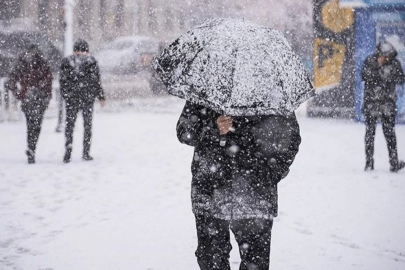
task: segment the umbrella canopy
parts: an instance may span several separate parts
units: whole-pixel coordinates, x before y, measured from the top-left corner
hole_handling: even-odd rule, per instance
[[[297,109],[301,103],[314,95],[314,90],[300,58],[293,52],[289,44],[281,33],[273,29],[263,27],[242,19],[210,19],[181,36],[163,50],[163,52],[152,61],[152,66],[165,84],[169,93],[194,103],[202,105],[223,114],[234,116],[269,115],[286,115]]]

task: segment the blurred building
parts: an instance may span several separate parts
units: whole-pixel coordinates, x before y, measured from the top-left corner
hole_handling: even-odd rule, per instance
[[[314,40],[313,44],[314,70],[314,85],[318,95],[309,102],[308,111],[308,116],[351,118],[361,122],[365,119],[361,112],[363,99],[364,85],[361,79],[361,71],[365,58],[375,52],[376,44],[383,41],[391,43],[397,50],[399,59],[405,68],[405,0],[314,0]],[[405,124],[405,86],[397,86],[398,97],[397,104],[397,121]]]
[[[157,37],[163,39],[171,39],[202,18],[201,14],[211,14],[215,16],[221,13],[225,1],[194,1],[167,0],[163,2],[158,0],[76,0],[74,10],[74,38],[82,37],[88,40],[97,47],[100,43],[122,36],[139,34]],[[1,27],[11,30],[22,29],[45,32],[56,44],[63,45],[64,15],[64,0],[0,0],[0,15]]]
[[[208,17],[244,17],[263,25],[270,26],[287,33],[296,33],[289,36],[291,40],[296,39],[297,43],[302,43],[304,34],[312,33],[311,24],[311,0],[270,1],[266,0],[190,0],[186,1],[178,0],[75,0],[74,17],[74,38],[81,37],[87,39],[93,48],[97,49],[102,43],[113,39],[118,36],[139,35],[153,36],[165,40],[170,40]],[[54,43],[62,48],[63,42],[64,16],[64,0],[0,0],[0,22],[2,28],[39,30],[47,34]]]

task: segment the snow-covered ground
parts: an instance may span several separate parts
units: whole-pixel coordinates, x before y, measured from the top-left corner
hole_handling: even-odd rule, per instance
[[[56,125],[55,112],[48,111],[39,140],[35,165],[28,165],[24,154],[26,137],[25,122],[0,122],[0,269],[67,270],[77,269],[90,270],[134,269],[139,270],[198,270],[194,254],[197,242],[190,200],[190,165],[193,148],[178,143],[175,133],[175,127],[183,102],[175,98],[137,99],[118,106],[110,105],[102,109],[98,108],[95,116],[92,150],[95,161],[87,162],[81,160],[83,131],[82,118],[78,118],[74,140],[73,159],[70,164],[62,164],[64,138],[63,134],[54,132]],[[288,176],[279,185],[279,217],[274,220],[271,261],[271,270],[352,270],[405,270],[405,171],[389,173],[387,152],[380,125],[377,130],[375,171],[364,173],[364,125],[344,120],[327,120],[299,117],[302,139],[300,150]],[[400,157],[405,158],[405,126],[396,126]],[[238,269],[239,259],[234,239],[231,260],[232,270]]]

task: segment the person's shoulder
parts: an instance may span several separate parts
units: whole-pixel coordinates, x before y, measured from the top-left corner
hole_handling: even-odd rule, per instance
[[[63,59],[67,61],[73,60],[76,56],[74,54],[70,54],[72,55],[65,56]]]
[[[396,58],[395,57],[392,61],[393,64],[398,66],[402,66],[400,60]]]
[[[98,63],[96,59],[93,55],[89,54],[81,56],[83,57],[82,60],[83,58],[82,64],[85,66],[90,67],[88,68],[93,67],[98,65]]]
[[[94,55],[90,54],[88,56],[90,60],[91,58],[91,61],[97,61]]]
[[[86,55],[86,61],[89,63],[97,63],[97,61],[95,57],[91,54],[87,54],[89,55]]]
[[[70,56],[63,57],[61,61],[61,65],[63,65],[70,64],[74,59],[74,55],[68,55]]]

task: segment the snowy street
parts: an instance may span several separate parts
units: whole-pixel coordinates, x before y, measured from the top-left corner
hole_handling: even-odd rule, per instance
[[[196,234],[190,199],[191,174],[190,169],[193,148],[179,143],[176,137],[175,127],[184,102],[174,97],[160,97],[136,100],[118,106],[109,103],[105,108],[96,107],[93,125],[93,139],[91,153],[95,160],[86,162],[81,159],[83,134],[82,116],[77,117],[72,158],[69,164],[62,163],[64,151],[64,134],[55,132],[56,122],[55,111],[47,111],[37,147],[36,164],[28,165],[24,152],[26,148],[26,121],[0,122],[0,270],[70,270],[74,269],[93,270],[197,270],[198,266],[194,254],[197,244]],[[388,153],[380,124],[377,128],[374,171],[364,173],[364,125],[346,120],[318,119],[299,116],[302,141],[299,152],[288,176],[279,185],[279,216],[275,220],[272,233],[271,258],[271,270],[405,270],[405,170],[395,173],[389,172]],[[396,126],[399,158],[405,160],[405,126]],[[240,262],[236,243],[233,239],[231,258],[232,270],[238,269]]]

